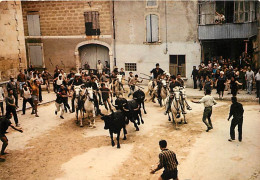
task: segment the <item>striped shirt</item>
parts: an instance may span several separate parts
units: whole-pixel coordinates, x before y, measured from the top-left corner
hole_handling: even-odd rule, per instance
[[[159,155],[159,164],[157,168],[158,169],[164,168],[166,172],[172,171],[177,168],[178,162],[176,156],[176,154],[172,151],[168,149],[164,149]]]

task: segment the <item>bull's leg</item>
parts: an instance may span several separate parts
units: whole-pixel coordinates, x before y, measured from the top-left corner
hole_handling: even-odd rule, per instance
[[[144,114],[147,114],[145,107],[144,102],[142,102],[143,110],[144,110]]]
[[[115,145],[113,138],[113,132],[110,130],[109,130],[111,141],[112,146],[116,146]]]
[[[123,128],[124,137],[123,140],[126,140],[126,135],[127,133],[125,125]]]
[[[144,122],[142,118],[141,109],[139,113],[139,114],[141,121],[142,124],[144,124]]]
[[[119,137],[120,139],[120,134],[121,130],[117,133],[117,148],[120,148]]]
[[[139,128],[136,122],[134,120],[133,122],[137,132],[138,130],[139,132]]]

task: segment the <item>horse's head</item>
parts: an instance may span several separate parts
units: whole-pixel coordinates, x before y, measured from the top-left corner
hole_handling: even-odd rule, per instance
[[[74,86],[74,90],[76,97],[79,97],[80,95],[81,90],[82,92],[81,86]]]
[[[91,101],[93,100],[93,96],[94,92],[92,88],[91,86],[91,88],[87,88],[87,92],[86,90],[87,94],[87,95]]]
[[[122,75],[117,75],[117,78],[120,83],[122,82]]]
[[[165,89],[167,87],[167,83],[166,80],[162,80],[162,85]]]
[[[186,98],[186,91],[184,87],[182,87],[181,89],[180,87],[180,92],[183,98]]]

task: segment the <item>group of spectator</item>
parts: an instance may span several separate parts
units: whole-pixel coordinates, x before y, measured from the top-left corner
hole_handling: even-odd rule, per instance
[[[216,89],[220,99],[223,99],[224,91],[228,91],[228,93],[235,97],[239,92],[239,90],[246,90],[248,94],[252,95],[253,85],[256,84],[256,95],[258,99],[260,91],[260,71],[253,68],[255,67],[251,57],[249,56],[243,56],[245,57],[240,56],[238,60],[224,59],[221,55],[219,58],[215,58],[199,65],[197,70],[194,65],[191,77],[193,78],[194,84],[194,89],[197,89],[198,85],[200,90],[205,90],[210,89],[208,90]]]

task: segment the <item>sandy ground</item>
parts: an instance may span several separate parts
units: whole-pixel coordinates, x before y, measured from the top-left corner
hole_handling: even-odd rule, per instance
[[[150,102],[146,104],[148,114],[143,116],[145,124],[140,126],[140,131],[136,132],[132,122],[127,127],[128,132],[126,141],[120,139],[121,149],[111,146],[108,130],[104,130],[104,122],[97,117],[96,123],[97,127],[93,129],[86,126],[82,128],[78,127],[75,123],[75,115],[68,113],[64,115],[65,119],[61,119],[54,114],[54,103],[45,106],[41,106],[39,112],[40,117],[36,118],[30,115],[29,110],[24,117],[19,114],[20,122],[24,130],[23,134],[14,131],[10,129],[7,135],[10,142],[7,151],[12,153],[6,156],[6,162],[0,164],[0,179],[86,179],[90,180],[107,179],[117,180],[126,179],[157,179],[161,171],[152,176],[149,172],[151,167],[157,165],[159,149],[158,141],[165,138],[168,142],[168,148],[176,152],[179,163],[179,179],[204,179],[208,180],[223,179],[242,179],[260,179],[260,145],[259,141],[260,137],[260,120],[259,105],[252,103],[244,103],[245,113],[243,129],[243,142],[228,142],[230,122],[227,121],[230,103],[225,101],[218,101],[218,105],[214,107],[212,117],[214,129],[208,133],[204,131],[207,129],[201,120],[203,105],[190,103],[193,109],[187,115],[188,125],[179,125],[177,131],[172,123],[168,121],[167,116],[163,115],[164,110],[157,105]]]

